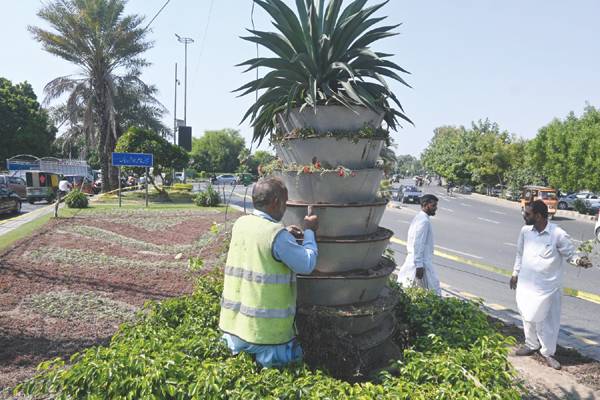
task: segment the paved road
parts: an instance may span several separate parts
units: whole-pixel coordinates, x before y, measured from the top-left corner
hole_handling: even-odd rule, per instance
[[[432,218],[436,247],[441,252],[477,262],[488,264],[512,272],[518,233],[523,224],[519,207],[506,203],[495,204],[491,200],[483,201],[474,196],[458,194],[449,198],[441,187],[424,187],[424,192],[431,192],[440,198],[437,215]],[[442,257],[435,257],[435,262],[442,282],[461,291],[467,295],[474,295],[481,298],[493,308],[517,310],[513,292],[508,287],[508,278],[501,274],[490,272]],[[562,328],[579,338],[584,345],[600,346],[600,304],[567,296],[563,296]],[[401,209],[388,209],[384,215],[381,225],[393,230],[397,239],[406,240],[409,223],[420,208],[416,205],[407,205]],[[600,268],[585,270],[569,267],[565,279],[565,286],[600,295]],[[554,222],[567,231],[576,243],[593,238],[593,222],[569,218],[556,218]],[[393,242],[392,247],[397,253],[397,261],[400,265],[404,261],[405,247]]]
[[[424,191],[433,193],[440,198],[438,213],[432,220],[437,250],[450,256],[455,256],[477,263],[483,263],[507,271],[512,271],[518,233],[523,224],[519,205],[483,199],[475,196],[457,194],[453,197],[447,197],[444,188],[434,186],[424,187]],[[516,310],[514,294],[508,287],[508,277],[444,257],[436,256],[434,262],[442,282],[466,297],[479,297],[494,310]],[[562,328],[582,346],[591,348],[600,346],[600,304],[573,297],[563,296]],[[383,217],[381,225],[394,231],[397,239],[405,242],[410,221],[420,208],[416,205],[405,205],[400,209],[388,208]],[[570,266],[566,275],[566,286],[600,295],[600,269],[582,270]],[[554,221],[568,232],[576,243],[593,238],[593,222],[563,217]],[[405,258],[406,248],[397,242],[390,245],[396,252],[397,265],[401,265]],[[237,187],[231,196],[231,203],[242,206],[245,187]],[[230,196],[232,188],[226,185],[226,195]],[[250,188],[246,206],[251,207]]]
[[[44,201],[37,202],[32,205],[25,201],[23,202],[22,203],[22,208],[20,213],[18,214],[0,214],[0,221],[3,221],[11,219],[19,215],[27,214],[28,213],[40,208],[44,207],[48,205],[48,203]]]

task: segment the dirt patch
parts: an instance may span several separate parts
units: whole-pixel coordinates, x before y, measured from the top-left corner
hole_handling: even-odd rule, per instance
[[[582,355],[574,349],[566,348],[559,345],[556,351],[555,358],[561,363],[562,367],[561,371],[573,377],[577,382],[590,388],[596,391],[600,391],[600,361],[589,358]],[[522,329],[513,325],[505,324],[498,320],[490,317],[490,319],[497,323],[501,332],[505,335],[514,337],[520,344],[524,343],[524,335]],[[541,393],[539,397],[531,397],[534,398],[554,398],[552,397],[543,397],[544,393],[535,383],[531,383],[529,387],[535,391],[532,393]],[[541,355],[536,354],[531,357],[540,365],[546,367],[546,362]]]
[[[196,276],[223,260],[223,252],[228,233],[221,213],[199,210],[152,211],[140,210],[105,210],[78,214],[75,218],[54,220],[28,238],[19,241],[0,255],[0,392],[33,375],[36,367],[42,361],[56,357],[66,357],[89,346],[107,343],[123,321],[130,321],[147,300],[157,300],[192,293]],[[190,268],[187,261],[191,257],[201,260],[201,268]],[[238,214],[228,218],[234,221]]]

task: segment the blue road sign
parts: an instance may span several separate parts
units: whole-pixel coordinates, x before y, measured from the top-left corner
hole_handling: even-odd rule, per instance
[[[112,165],[115,166],[145,167],[153,167],[153,154],[143,153],[112,153]]]

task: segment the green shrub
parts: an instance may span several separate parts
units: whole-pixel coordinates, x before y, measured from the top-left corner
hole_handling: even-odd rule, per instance
[[[79,209],[88,207],[88,198],[86,194],[82,192],[78,189],[74,189],[67,194],[65,198],[65,203],[68,208],[79,208]]]
[[[203,207],[213,207],[218,205],[221,201],[220,194],[211,186],[213,185],[208,185],[207,189],[199,193],[198,194],[195,199],[195,205]]]
[[[584,200],[577,198],[573,203],[573,208],[578,212],[582,214],[586,214],[588,213],[588,209],[586,205]]]
[[[507,360],[509,340],[496,333],[476,304],[453,299],[443,299],[422,290],[409,290],[405,293],[395,287],[400,300],[396,313],[400,331],[404,330],[414,343],[404,353],[404,360],[396,362],[398,375],[382,372],[376,382],[350,383],[333,378],[323,371],[310,369],[304,364],[279,369],[262,369],[246,354],[232,356],[220,338],[221,334],[218,329],[219,302],[223,285],[222,271],[212,271],[199,279],[195,292],[189,296],[147,304],[146,309],[138,315],[138,322],[122,325],[107,347],[93,347],[71,357],[69,363],[57,358],[40,364],[40,374],[16,388],[27,394],[39,395],[60,394],[61,398],[230,399],[407,399],[415,400],[438,399],[520,399],[520,389],[514,382],[515,373]]]

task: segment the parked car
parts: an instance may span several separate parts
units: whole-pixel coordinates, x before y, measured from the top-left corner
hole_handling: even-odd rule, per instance
[[[578,199],[577,195],[573,194],[569,194],[561,197],[559,199],[558,206],[557,204],[558,209],[565,210],[570,210],[574,208],[574,202]]]
[[[406,185],[401,185],[399,188],[396,200],[405,203],[419,203],[422,193],[416,186]]]
[[[490,191],[490,195],[494,197],[501,197],[503,193],[506,189],[506,186],[502,185],[495,185]]]
[[[215,185],[227,185],[225,184],[233,185],[237,183],[237,179],[238,179],[235,175],[229,174],[221,174],[223,175],[219,175],[211,180],[211,183]]]
[[[594,193],[586,190],[578,192],[574,195],[578,198],[582,199],[586,199],[590,197],[591,196],[595,195]]]
[[[461,185],[455,190],[459,193],[464,194],[471,194],[473,191],[473,187],[469,185]]]
[[[27,186],[25,180],[19,177],[15,176],[4,175],[0,175],[0,188],[4,188],[17,194],[21,200],[26,200],[27,195],[26,192],[26,188]]]
[[[594,230],[595,236],[597,241],[600,243],[600,209],[599,207],[597,214],[597,219]]]
[[[0,214],[9,213],[16,213],[20,212],[22,203],[20,198],[15,192],[7,190],[6,188],[0,188]]]
[[[504,192],[504,193],[503,197],[507,200],[514,201],[519,201],[520,199],[520,192],[517,191],[513,192],[512,190],[508,189]]]
[[[587,209],[589,210],[590,214],[595,214],[598,209],[600,209],[600,196],[596,195],[591,195],[585,199],[584,202],[586,206]]]

